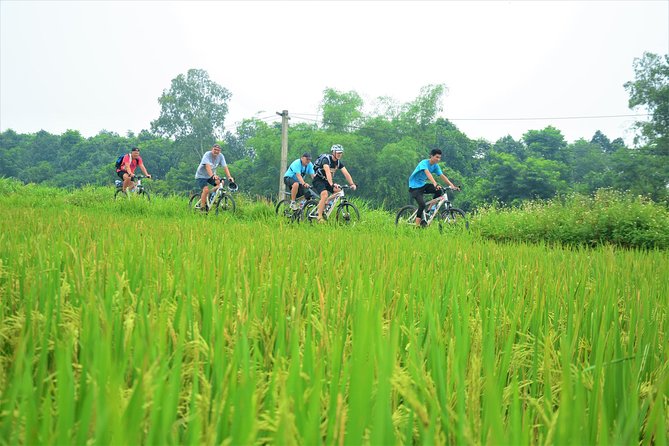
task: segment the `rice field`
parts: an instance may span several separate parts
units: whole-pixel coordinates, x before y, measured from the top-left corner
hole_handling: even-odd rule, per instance
[[[208,218],[187,214],[125,213],[114,207],[75,205],[11,206],[0,200],[0,444],[337,444],[537,444],[667,444],[669,421],[669,257],[667,251],[647,250],[556,248],[538,244],[497,244],[466,233],[446,238],[431,230],[398,230],[391,224],[363,224],[350,228],[278,224],[274,219]]]

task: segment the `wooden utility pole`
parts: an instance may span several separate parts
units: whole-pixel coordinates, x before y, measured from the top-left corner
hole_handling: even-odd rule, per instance
[[[288,135],[288,122],[289,118],[288,114],[288,110],[283,110],[282,113],[276,112],[276,114],[282,117],[281,147],[281,159],[279,181],[279,195],[278,200],[283,199],[283,194],[285,190],[285,186],[283,180],[283,175],[287,168]]]

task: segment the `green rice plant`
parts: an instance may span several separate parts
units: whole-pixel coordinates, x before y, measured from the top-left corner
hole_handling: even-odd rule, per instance
[[[397,228],[378,213],[354,227],[279,224],[265,215],[271,205],[242,202],[248,213],[217,219],[191,213],[184,197],[160,197],[148,203],[141,200],[90,200],[97,189],[90,189],[73,198],[65,193],[49,207],[8,205],[18,200],[13,192],[0,197],[0,444],[295,444],[667,444],[669,301],[669,265],[665,251],[559,245],[543,239],[502,244],[470,234],[439,235],[437,231]],[[555,208],[538,206],[535,212],[559,212]]]

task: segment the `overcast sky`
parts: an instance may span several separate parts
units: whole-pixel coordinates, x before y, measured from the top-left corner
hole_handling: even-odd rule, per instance
[[[370,109],[378,96],[390,96],[402,104],[416,98],[424,85],[442,83],[447,86],[442,116],[451,119],[469,138],[483,138],[493,142],[507,134],[519,139],[525,131],[553,125],[562,131],[569,143],[582,137],[589,140],[598,128],[611,138],[622,137],[631,142],[633,118],[514,120],[482,120],[493,118],[547,118],[622,115],[644,112],[630,110],[624,83],[634,79],[633,60],[646,52],[669,54],[669,1],[638,1],[354,2],[179,2],[173,1],[125,2],[0,1],[0,128],[28,134],[43,129],[55,134],[73,128],[90,137],[105,129],[125,135],[128,130],[138,133],[159,116],[158,98],[173,78],[191,68],[205,69],[213,80],[232,92],[225,129],[232,131],[243,118],[270,116],[284,108],[296,116],[291,122],[303,122],[297,116],[316,118],[324,88],[358,92]]]

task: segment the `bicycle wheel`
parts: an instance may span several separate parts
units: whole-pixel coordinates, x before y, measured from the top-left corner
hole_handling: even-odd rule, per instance
[[[453,208],[442,211],[440,215],[439,224],[440,230],[459,231],[467,231],[469,228],[469,223],[463,210],[456,208]]]
[[[298,210],[292,210],[290,207],[291,200],[289,199],[282,200],[276,205],[275,210],[276,215],[286,222],[291,223],[294,221],[299,221],[300,211]]]
[[[201,194],[193,193],[190,195],[189,202],[189,206],[192,210],[196,212],[200,212],[201,198]]]
[[[127,193],[121,189],[116,189],[114,196],[114,200],[127,198]]]
[[[141,189],[138,193],[139,196],[142,197],[146,198],[146,200],[150,202],[150,195],[147,189]]]
[[[360,221],[360,215],[358,210],[356,206],[350,202],[346,202],[341,204],[337,207],[336,214],[336,222],[339,224],[346,224],[344,225],[354,224]]]
[[[312,223],[316,221],[318,213],[318,200],[308,200],[305,204],[300,212],[299,220],[303,220]]]
[[[220,215],[224,213],[231,213],[231,214],[235,212],[236,206],[234,199],[230,195],[224,194],[214,205],[216,211],[216,215]]]
[[[408,205],[403,207],[397,212],[395,220],[395,224],[398,226],[409,226],[407,225],[415,226],[416,215],[417,211],[417,207],[412,205]]]

